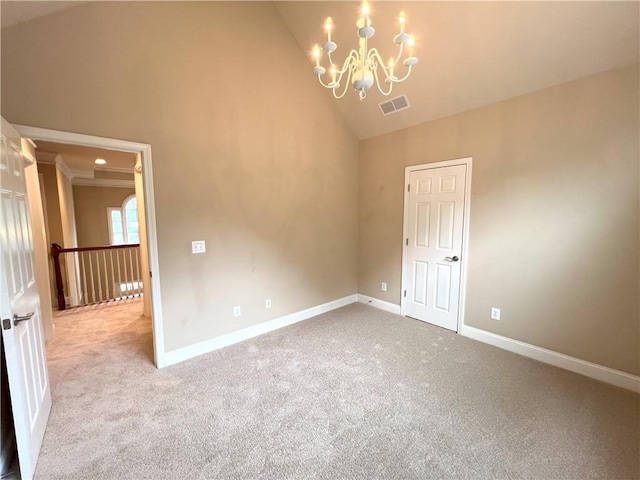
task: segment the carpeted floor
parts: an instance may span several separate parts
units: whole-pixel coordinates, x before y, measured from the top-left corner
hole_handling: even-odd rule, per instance
[[[494,348],[417,321],[356,304],[159,371],[153,366],[150,322],[142,317],[140,300],[71,310],[57,317],[56,338],[48,347],[53,407],[36,473],[36,480],[61,479],[307,479],[404,479],[423,478],[482,479],[627,479],[640,477],[640,401],[636,394]]]

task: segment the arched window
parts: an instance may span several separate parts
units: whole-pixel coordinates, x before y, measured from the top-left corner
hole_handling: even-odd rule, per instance
[[[111,245],[130,244],[134,244],[139,243],[139,228],[137,210],[137,200],[135,195],[131,195],[123,200],[122,207],[107,207],[110,243]]]

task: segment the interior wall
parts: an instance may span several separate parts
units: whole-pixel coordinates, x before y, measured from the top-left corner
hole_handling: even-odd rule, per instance
[[[358,144],[328,93],[316,85],[309,62],[273,7],[269,2],[92,2],[2,30],[2,114],[13,123],[148,143],[152,148],[165,350],[173,350],[352,294],[357,292],[357,194]],[[206,254],[191,255],[191,241],[206,240]],[[242,306],[242,317],[233,318],[233,306]],[[273,307],[265,310],[265,298],[271,298]],[[42,71],[54,71],[57,75],[42,75]]]
[[[640,374],[639,251],[639,68],[637,64],[361,142],[360,147],[359,293],[400,305],[404,179],[405,166],[473,156],[467,289],[465,324],[635,375]],[[490,307],[501,307],[501,321],[490,320]],[[380,292],[380,282],[388,282],[388,292]]]
[[[38,173],[42,174],[43,188],[45,196],[46,214],[48,225],[50,243],[56,243],[62,246],[64,242],[62,232],[62,225],[57,183],[57,172],[56,165],[52,163],[45,163],[37,162]]]
[[[75,208],[75,218],[78,247],[84,247],[110,245],[108,224],[107,207],[113,207],[120,208],[125,198],[135,193],[135,188],[106,187],[73,185],[73,196]]]

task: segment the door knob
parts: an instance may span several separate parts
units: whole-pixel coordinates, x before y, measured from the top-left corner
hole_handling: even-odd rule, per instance
[[[458,256],[455,256],[451,257],[445,257],[445,260],[452,262],[456,262],[459,261],[459,257]]]
[[[14,322],[14,326],[21,322],[26,321],[31,319],[34,314],[34,312],[30,312],[23,316],[19,316],[16,314],[14,314],[13,318]]]

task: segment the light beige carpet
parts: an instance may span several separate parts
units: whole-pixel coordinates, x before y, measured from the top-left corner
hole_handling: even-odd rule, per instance
[[[481,344],[424,323],[356,304],[160,371],[151,364],[152,346],[149,321],[140,316],[140,301],[73,309],[57,317],[56,338],[48,348],[53,404],[35,479],[251,479],[255,478],[388,479],[436,478],[503,479],[627,479],[640,477],[639,453],[640,403],[636,394]]]

